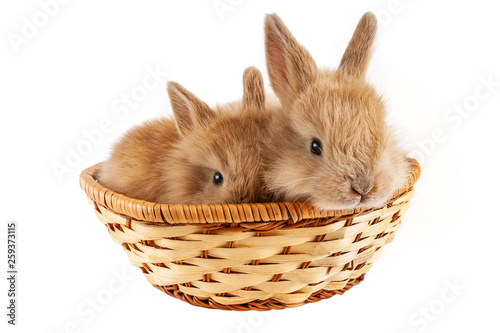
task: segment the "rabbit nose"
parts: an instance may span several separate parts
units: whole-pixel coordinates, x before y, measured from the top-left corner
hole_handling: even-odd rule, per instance
[[[360,180],[362,181],[353,182],[351,185],[352,190],[359,194],[359,195],[363,196],[367,194],[373,189],[374,183],[368,180],[364,179]]]

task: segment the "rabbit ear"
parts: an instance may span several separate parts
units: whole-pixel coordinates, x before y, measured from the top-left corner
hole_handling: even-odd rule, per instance
[[[265,93],[263,79],[261,72],[257,68],[253,67],[248,67],[243,74],[243,86],[244,90],[243,97],[243,105],[245,109],[252,108],[258,110],[263,110],[265,103]]]
[[[185,134],[191,130],[197,124],[210,122],[217,115],[207,104],[200,100],[193,94],[176,82],[171,81],[166,85],[177,126],[179,130],[182,134]]]
[[[284,106],[289,105],[297,95],[303,91],[314,79],[318,70],[314,60],[306,49],[298,43],[278,15],[274,14],[267,14],[265,21],[265,38],[266,60],[267,69],[271,84],[274,91]]]
[[[372,12],[368,12],[363,15],[358,24],[349,43],[341,60],[338,70],[341,74],[357,78],[364,78],[372,52],[372,46],[375,38],[377,27],[377,22],[376,17]]]

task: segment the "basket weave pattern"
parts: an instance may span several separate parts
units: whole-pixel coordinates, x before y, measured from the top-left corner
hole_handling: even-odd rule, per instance
[[[376,208],[338,211],[321,211],[304,202],[206,205],[174,205],[158,204],[132,199],[105,188],[98,183],[99,164],[83,171],[80,178],[81,186],[94,206],[97,217],[107,228],[112,239],[123,246],[132,264],[140,268],[150,283],[166,293],[195,305],[212,308],[238,310],[266,310],[297,306],[341,294],[362,280],[380,254],[383,246],[391,241],[413,194],[413,185],[419,177],[420,169],[417,162],[413,161],[413,169],[408,178],[407,186],[395,192],[394,197],[386,205]]]

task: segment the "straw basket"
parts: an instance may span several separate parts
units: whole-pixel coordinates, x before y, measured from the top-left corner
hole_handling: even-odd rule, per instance
[[[405,187],[396,191],[393,198],[384,206],[364,209],[336,211],[321,211],[304,202],[281,202],[246,204],[184,205],[157,204],[129,198],[105,188],[98,183],[100,163],[85,170],[80,175],[80,183],[93,205],[98,218],[107,228],[112,239],[123,246],[132,264],[140,268],[150,283],[166,293],[196,306],[232,310],[265,310],[299,306],[343,293],[362,280],[380,254],[383,246],[391,241],[401,222],[401,216],[407,209],[413,193],[413,186],[420,174],[420,167],[416,161],[412,160],[413,167]]]

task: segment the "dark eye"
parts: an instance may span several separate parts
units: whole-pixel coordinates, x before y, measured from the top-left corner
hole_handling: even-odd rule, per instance
[[[219,172],[215,172],[214,176],[213,177],[213,181],[215,185],[221,186],[223,182],[223,177],[221,173]]]
[[[321,156],[322,154],[322,144],[320,140],[318,139],[313,139],[311,145],[311,152],[316,155]]]

